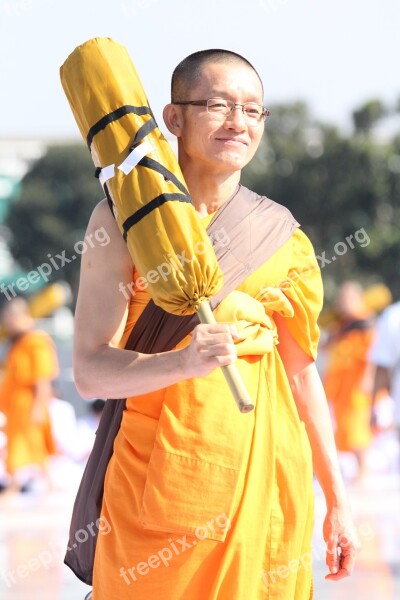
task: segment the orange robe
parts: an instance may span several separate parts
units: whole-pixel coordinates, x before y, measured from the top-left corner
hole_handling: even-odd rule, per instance
[[[352,329],[342,334],[332,343],[329,353],[329,360],[324,380],[324,385],[327,397],[332,406],[336,425],[335,437],[337,449],[341,451],[354,451],[363,449],[369,446],[372,441],[372,433],[370,425],[371,403],[371,395],[362,389],[362,383],[368,363],[368,352],[372,343],[373,333],[372,327],[364,329]]]
[[[40,380],[52,380],[58,375],[58,365],[56,352],[51,338],[44,332],[36,330],[32,330],[22,336],[13,343],[6,357],[4,377],[0,389],[0,409],[5,415],[7,419],[5,431],[7,438],[7,456],[6,463],[8,471],[12,474],[19,468],[30,465],[43,465],[47,457],[54,452],[54,443],[48,418],[41,424],[32,423],[31,415],[34,398],[34,385]]]
[[[252,413],[240,414],[219,368],[204,378],[190,379],[152,393],[129,398],[106,475],[102,515],[107,524],[107,534],[99,533],[95,557],[93,588],[93,600],[309,600],[312,596],[311,543],[313,518],[312,456],[304,425],[300,420],[277,348],[277,333],[273,318],[274,310],[286,316],[289,329],[305,352],[315,358],[319,333],[316,320],[321,307],[322,291],[320,273],[311,244],[301,231],[296,231],[281,249],[222,302],[214,313],[218,321],[234,321],[245,338],[237,343],[238,357],[236,364],[256,405]],[[135,286],[122,346],[149,298]],[[189,335],[178,347],[183,347],[191,341]]]

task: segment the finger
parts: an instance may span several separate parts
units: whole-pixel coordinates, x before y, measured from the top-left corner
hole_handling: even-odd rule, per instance
[[[242,334],[237,330],[236,326],[230,326],[230,333],[233,339],[237,339],[237,340],[242,338]]]
[[[226,328],[221,331],[225,331],[231,340],[232,338],[238,340],[242,337],[237,328],[236,325],[232,324],[228,325],[222,325],[221,323],[220,327]]]
[[[351,575],[354,569],[355,565],[357,552],[354,546],[348,541],[343,537],[341,543],[340,541],[341,553],[338,557],[338,568],[337,572],[331,570],[331,573],[325,577],[325,579],[332,580],[338,580],[342,579]]]
[[[222,343],[234,345],[233,344],[233,339],[231,335],[227,333],[216,333],[212,334],[205,334],[205,335],[201,337],[201,343],[203,343],[209,345],[209,346],[217,344],[224,344]]]
[[[236,349],[234,344],[224,343],[211,343],[204,346],[199,350],[203,356],[217,356],[236,355]]]
[[[242,336],[241,335],[237,329],[235,325],[228,325],[230,326],[225,326],[225,330],[224,330],[229,339],[230,340],[234,339],[237,340],[241,339]]]
[[[337,574],[339,570],[340,566],[339,556],[337,555],[335,556],[331,553],[327,552],[326,557],[326,563],[329,569],[331,575],[332,574]]]
[[[211,324],[201,324],[196,326],[196,329],[209,333],[226,333],[231,335],[233,334],[237,335],[238,331],[236,325],[232,324],[227,325],[223,323],[215,323]]]
[[[327,547],[326,556],[326,563],[328,567],[331,574],[335,574],[338,573],[340,564],[338,550],[339,536],[332,536],[326,543]]]
[[[237,360],[237,355],[227,355],[223,356],[212,356],[203,358],[203,363],[207,369],[208,372],[218,367],[222,367],[227,366],[233,363]]]
[[[342,554],[340,558],[340,566],[347,571],[350,576],[354,569],[355,565],[357,552],[355,548],[352,546],[342,551]]]
[[[332,573],[325,576],[325,580],[337,581],[349,576],[350,574],[345,568],[341,568],[337,573],[333,574]]]
[[[221,367],[229,365],[234,363],[237,359],[237,355],[228,355],[224,356],[218,356],[213,359],[217,361],[217,366]]]

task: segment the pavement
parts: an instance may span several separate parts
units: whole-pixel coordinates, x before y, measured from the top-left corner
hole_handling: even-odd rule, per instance
[[[74,495],[64,489],[50,493],[39,490],[30,494],[4,493],[0,495],[0,599],[5,600],[83,600],[90,588],[79,581],[63,563],[69,521]],[[357,529],[362,545],[355,572],[352,577],[338,582],[328,582],[323,579],[327,571],[324,562],[325,549],[322,538],[322,524],[324,516],[324,500],[321,492],[316,485],[316,518],[313,554],[315,600],[400,600],[400,473],[376,473],[366,479],[362,484],[349,486],[348,490]],[[68,480],[68,489],[75,490],[80,476],[80,471],[72,467],[68,470],[62,467],[62,480]]]

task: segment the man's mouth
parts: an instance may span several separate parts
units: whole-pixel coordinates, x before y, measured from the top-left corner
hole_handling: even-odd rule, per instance
[[[247,146],[248,142],[242,138],[234,137],[219,137],[214,139],[217,141],[238,146]]]

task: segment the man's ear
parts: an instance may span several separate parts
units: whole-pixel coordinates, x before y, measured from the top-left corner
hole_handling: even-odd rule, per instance
[[[165,124],[170,132],[177,137],[180,137],[181,132],[182,120],[182,112],[179,107],[173,104],[167,104],[164,108],[163,113],[163,117]]]

